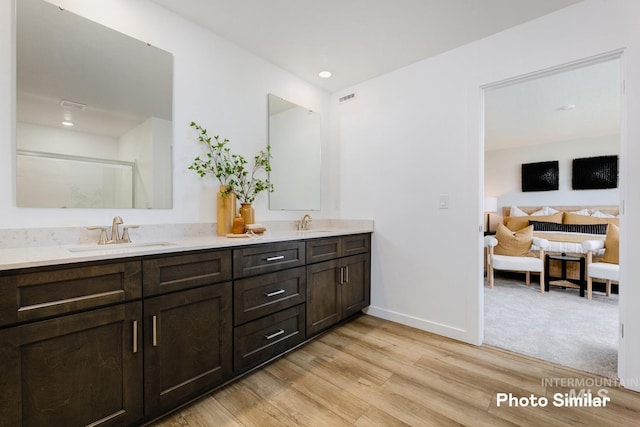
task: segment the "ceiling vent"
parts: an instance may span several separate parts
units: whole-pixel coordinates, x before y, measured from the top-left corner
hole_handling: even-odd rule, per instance
[[[61,100],[60,105],[63,108],[79,110],[85,110],[87,105],[79,103],[71,101],[63,100]]]
[[[353,93],[348,94],[343,96],[339,98],[339,103],[342,103],[350,101],[355,99],[356,95],[354,91]]]

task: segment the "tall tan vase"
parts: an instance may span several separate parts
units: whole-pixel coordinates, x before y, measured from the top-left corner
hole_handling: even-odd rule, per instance
[[[229,187],[225,185],[220,185],[218,194],[217,195],[217,235],[223,236],[232,232],[233,222],[236,211],[236,196],[233,192],[223,195],[224,191]]]

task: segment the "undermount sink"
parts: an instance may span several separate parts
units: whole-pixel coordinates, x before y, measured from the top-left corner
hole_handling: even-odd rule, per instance
[[[314,229],[310,230],[303,230],[299,231],[301,234],[306,235],[313,234],[317,234],[330,233],[334,232],[334,230]]]
[[[87,252],[102,252],[106,251],[123,252],[145,249],[153,249],[176,245],[175,243],[163,241],[157,241],[153,242],[124,243],[120,244],[112,244],[89,246],[78,246],[65,248],[69,251],[74,253]]]

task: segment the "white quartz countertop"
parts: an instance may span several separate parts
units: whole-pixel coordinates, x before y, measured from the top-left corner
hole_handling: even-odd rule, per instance
[[[209,234],[203,234],[196,236],[157,238],[132,237],[133,243],[102,245],[96,243],[76,244],[60,244],[54,245],[8,248],[0,249],[0,270],[5,270],[103,260],[183,252],[197,250],[227,248],[257,244],[328,237],[373,232],[373,221],[358,221],[353,224],[343,223],[338,227],[323,227],[306,231],[284,230],[280,229],[268,230],[263,235],[231,238],[215,235],[215,231]]]

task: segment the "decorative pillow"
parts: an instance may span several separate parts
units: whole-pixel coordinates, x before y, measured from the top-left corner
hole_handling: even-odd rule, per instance
[[[598,234],[605,235],[607,232],[608,224],[562,224],[549,222],[533,221],[529,221],[529,224],[534,226],[534,231],[563,232],[575,233]]]
[[[604,213],[598,210],[597,210],[590,214],[594,217],[603,218],[615,218],[615,216],[613,215]]]
[[[605,218],[590,216],[579,215],[569,212],[565,212],[564,217],[563,224],[614,224],[619,226],[619,218]]]
[[[566,213],[571,213],[577,215],[590,216],[590,212],[588,208],[587,210],[586,208],[581,210],[568,212]]]
[[[552,222],[560,224],[562,223],[563,213],[561,212],[554,213],[556,214],[545,216],[524,216],[512,217],[510,216],[505,218],[505,223],[508,229],[515,231],[523,228],[528,226],[530,220],[537,221]]]
[[[601,262],[619,264],[619,227],[614,224],[608,224],[607,231],[605,241],[605,251],[604,256],[601,260]]]
[[[509,214],[509,216],[515,217],[528,216],[528,214],[517,207],[515,206],[511,206]]]
[[[537,211],[533,212],[530,216],[547,216],[552,215],[559,212],[559,211],[547,206],[546,206]]]
[[[498,255],[521,256],[534,256],[530,251],[533,237],[533,226],[529,226],[515,232],[510,230],[505,226],[499,222],[496,232],[497,245],[494,249],[494,254]]]

